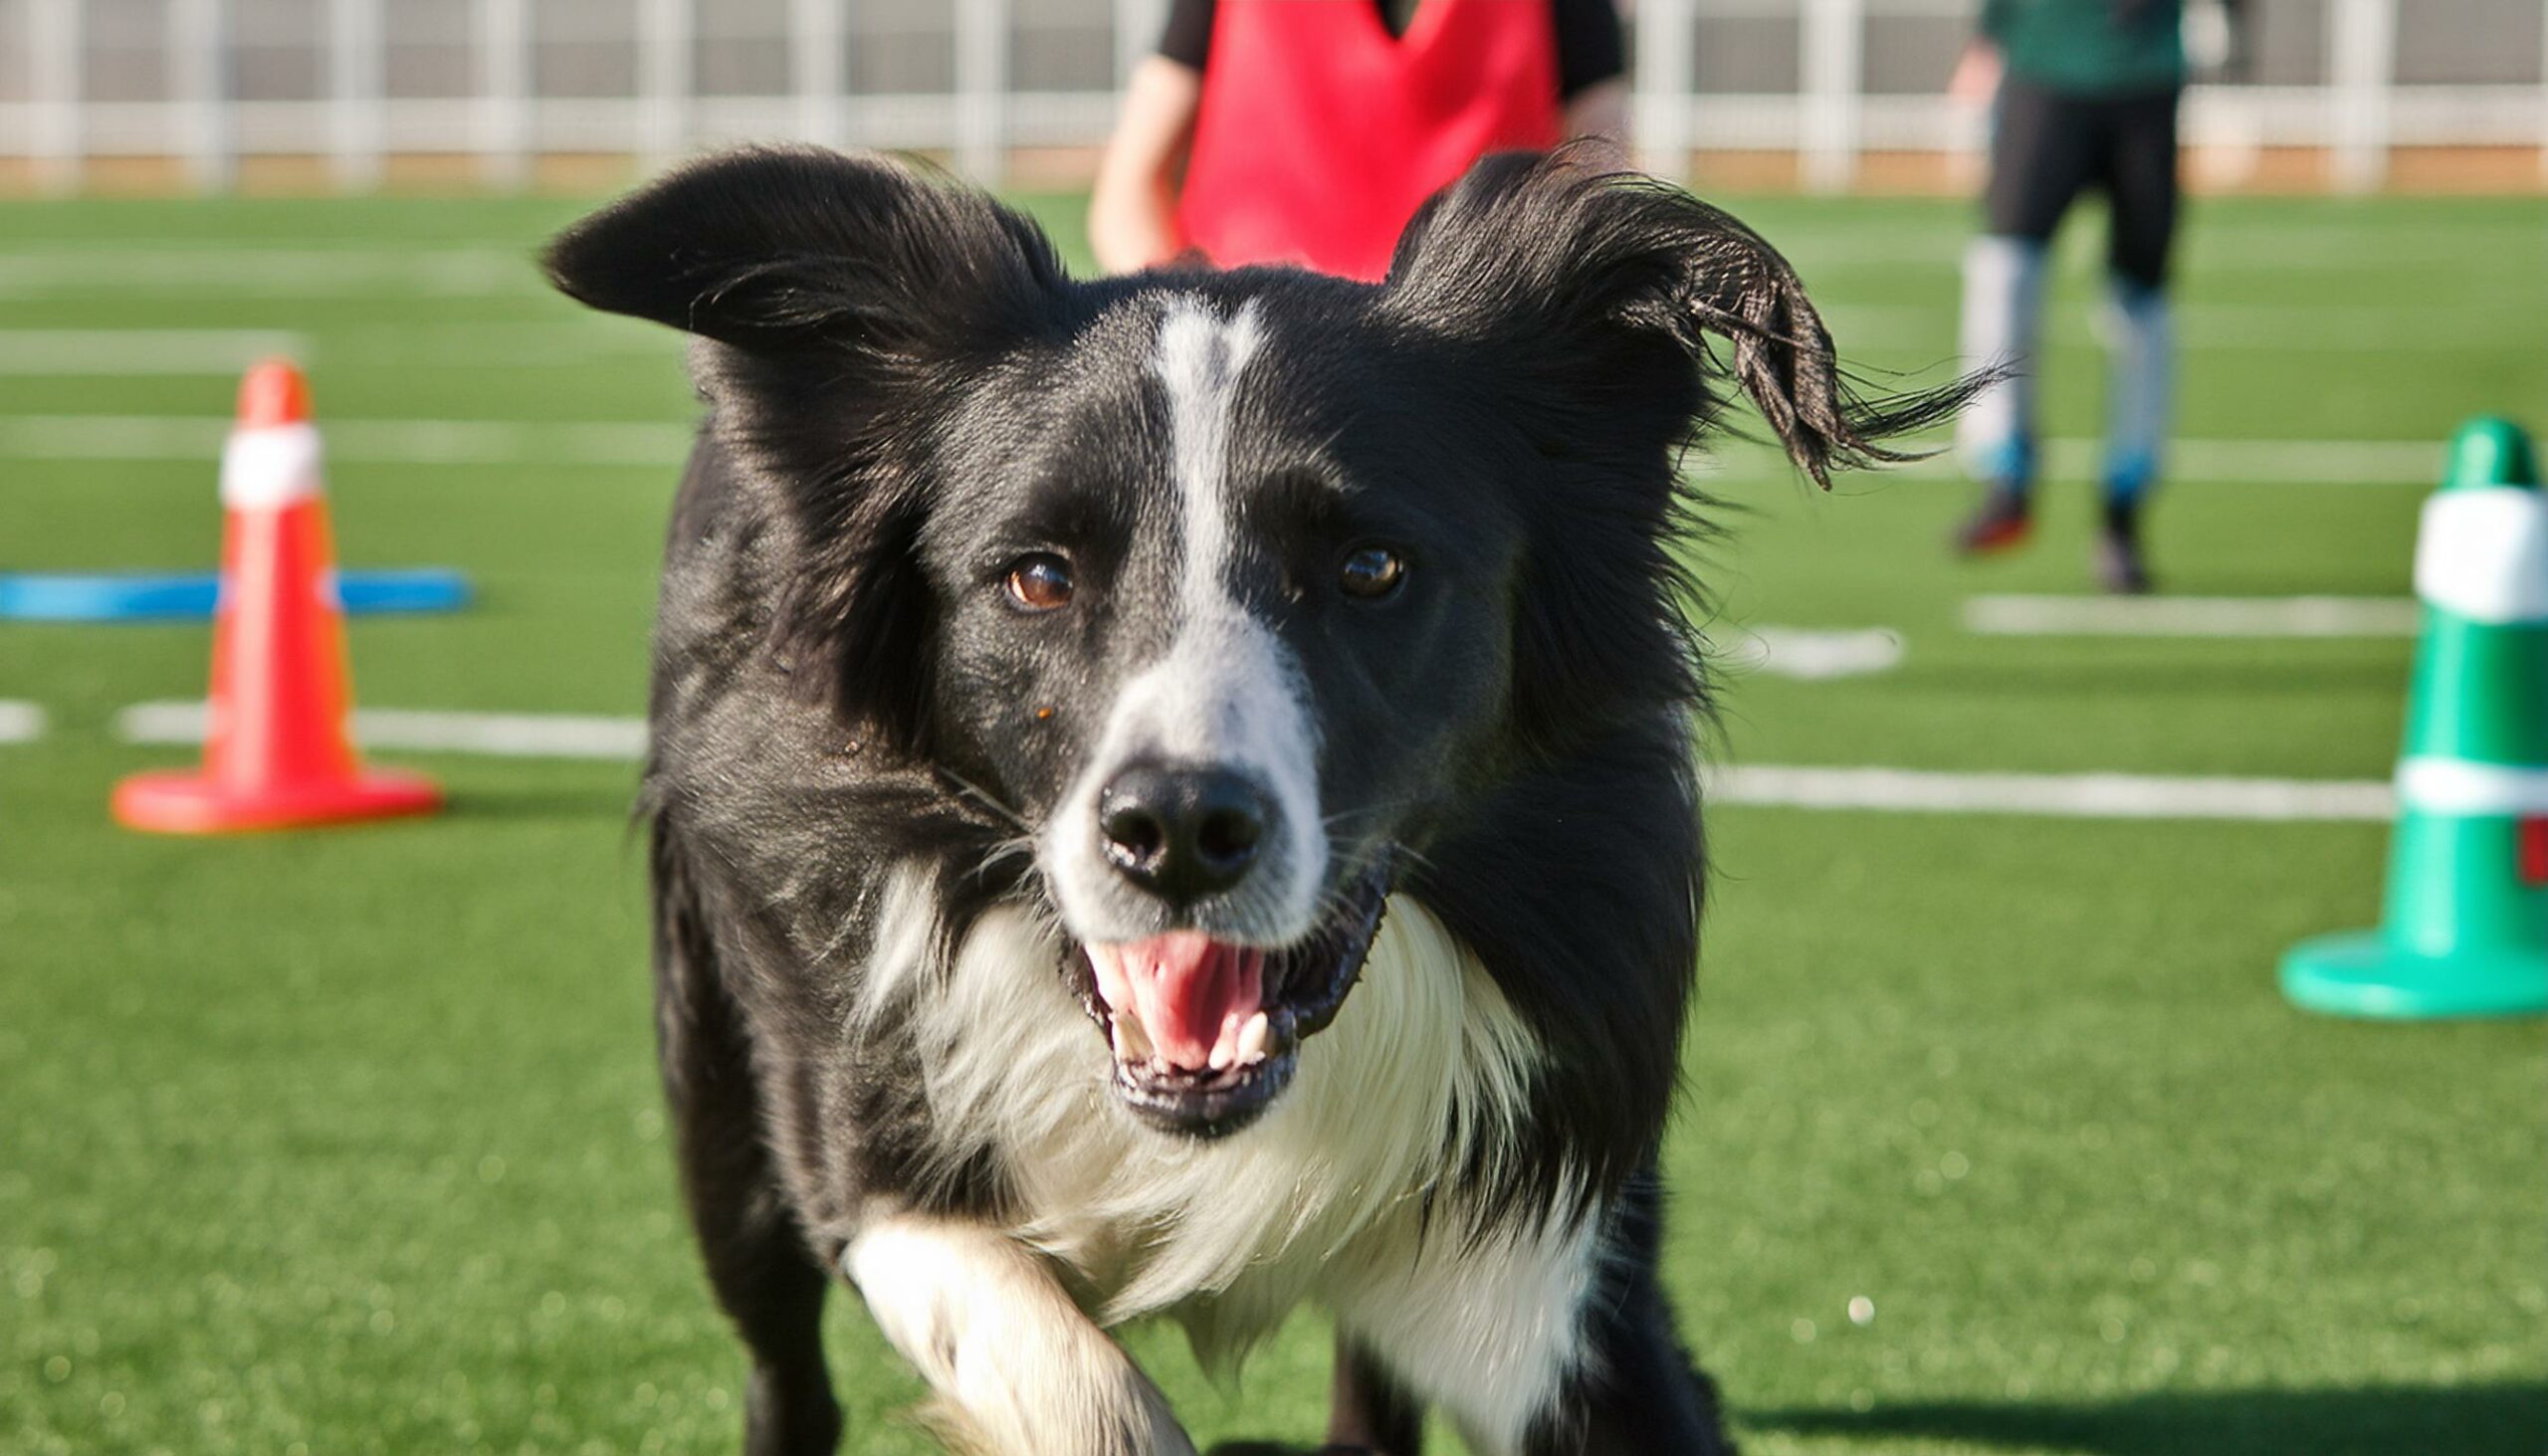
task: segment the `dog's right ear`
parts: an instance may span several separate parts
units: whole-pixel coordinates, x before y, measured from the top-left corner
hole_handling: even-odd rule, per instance
[[[757,354],[827,348],[892,356],[957,341],[965,330],[1027,324],[1058,295],[1065,274],[1048,241],[1034,224],[975,190],[939,184],[890,159],[805,148],[750,148],[722,154],[681,168],[568,228],[545,250],[543,270],[559,290],[594,309],[651,319]]]

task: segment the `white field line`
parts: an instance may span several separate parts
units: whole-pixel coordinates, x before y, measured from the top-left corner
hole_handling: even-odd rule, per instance
[[[2333,237],[2312,237],[2299,226],[2196,229],[2186,242],[2179,270],[2189,277],[2235,274],[2350,273],[2373,277],[2385,269],[2442,264],[2520,272],[2536,254],[2538,235],[2535,221],[2460,219],[2443,228],[2421,222],[2395,231],[2351,221]],[[1970,228],[1911,225],[1843,230],[1770,222],[1763,229],[1811,287],[1819,270],[1953,271],[1974,235]],[[2101,274],[2101,242],[2085,246],[2067,245],[2055,251],[2057,268]]]
[[[2464,354],[2486,350],[2533,349],[2538,333],[2515,312],[2471,308],[2428,310],[2372,305],[2283,306],[2182,305],[2174,311],[2179,348],[2197,351],[2345,351]],[[1954,354],[1958,333],[1951,293],[1933,305],[1853,305],[1837,301],[1820,310],[1844,357],[1869,349],[1930,350],[1942,357]],[[2091,348],[2104,346],[2104,325],[2099,308],[2049,312],[2045,320],[2049,341],[2056,347]]]
[[[1962,607],[1965,630],[1982,635],[2038,636],[2113,636],[2183,638],[2413,638],[2421,628],[2421,607],[2414,598],[2303,596],[2271,598],[2198,597],[2093,597],[2046,595],[1986,595],[1969,598]]]
[[[1878,767],[1808,767],[1754,764],[1712,767],[1704,773],[1707,794],[1714,802],[1826,810],[1998,814],[2098,819],[2310,820],[2384,821],[2393,815],[2395,796],[2390,784],[2381,781],[2160,776],[2116,773],[1970,773]],[[637,718],[357,709],[351,719],[355,735],[366,747],[512,756],[633,761],[644,753],[647,726]],[[163,702],[137,705],[116,716],[115,732],[128,742],[191,743],[202,739],[207,712],[201,703]]]
[[[644,756],[648,730],[642,719],[595,716],[356,709],[349,718],[353,738],[365,747],[501,756],[631,761]],[[204,739],[208,715],[205,704],[195,702],[153,702],[129,707],[117,715],[113,728],[118,738],[137,743],[196,743]]]
[[[2432,485],[2442,471],[2445,449],[2438,442],[2382,440],[2258,440],[2181,439],[2170,443],[2166,476],[2173,481],[2224,484],[2359,486]],[[2046,441],[2045,475],[2054,479],[2095,479],[2103,461],[2103,443],[2090,437],[2058,437]],[[1913,441],[1913,445],[1940,452],[1881,473],[1923,479],[1960,478],[1963,470],[1944,440]],[[1775,457],[1766,455],[1700,462],[1694,468],[1702,475],[1759,477],[1763,464],[1776,471]]]
[[[392,241],[292,247],[212,242],[141,244],[118,238],[62,238],[0,251],[0,297],[86,291],[292,296],[377,295],[492,296],[545,291],[531,250],[454,243],[402,246]],[[2340,239],[2315,240],[2291,228],[2198,229],[2189,239],[2183,270],[2193,276],[2306,272],[2374,276],[2395,268],[2450,266],[2518,272],[2535,253],[2536,225],[2463,219],[2441,231],[2427,226],[2395,231],[2349,222]],[[1966,227],[1916,224],[1876,229],[1774,225],[1770,235],[1810,283],[1824,270],[1905,270],[1938,275],[1949,282],[1973,233]],[[2072,249],[2061,262],[2094,269],[2092,250]]]
[[[482,465],[521,462],[658,466],[679,463],[695,435],[692,426],[656,421],[602,422],[540,422],[473,420],[320,420],[326,454],[333,460],[383,464]],[[81,415],[0,415],[0,457],[24,459],[172,460],[217,460],[230,422],[215,417]]]
[[[667,330],[586,314],[555,319],[356,326],[306,331],[247,328],[0,328],[0,376],[92,377],[231,374],[262,358],[280,354],[313,366],[478,366],[520,368],[581,364],[601,359],[659,357],[669,367],[680,358],[680,342]],[[2488,322],[2416,319],[2395,310],[2375,315],[2386,322],[2279,310],[2227,308],[2216,311],[2183,311],[2180,342],[2191,348],[2467,352],[2476,347],[2532,348],[2535,337],[2488,334],[2503,314],[2485,315]],[[1878,306],[1824,311],[1835,334],[1850,351],[1928,349],[1942,358],[1954,352],[1954,319],[1940,309]],[[2093,329],[2087,319],[2055,324],[2058,343],[2092,343]]]
[[[2176,479],[2225,483],[2362,485],[2412,484],[2429,486],[2439,480],[2445,454],[2440,442],[2380,440],[2327,441],[2187,439],[2170,444],[2167,474]],[[2049,463],[2060,474],[2081,477],[2093,476],[2102,457],[2102,441],[2054,440]]]
[[[1756,673],[1811,681],[1881,674],[1899,666],[1905,653],[1901,633],[1891,628],[1815,629],[1764,625],[1724,631],[1713,660],[1735,674]]]
[[[180,328],[0,328],[0,376],[227,375],[265,357],[284,354],[306,365],[474,365],[509,368],[583,363],[605,358],[659,355],[670,365],[681,355],[677,337],[664,329],[610,326],[598,317],[544,321],[371,325],[312,333],[270,329]]]
[[[287,330],[181,328],[79,329],[0,329],[0,375],[47,376],[90,375],[182,375],[230,373],[269,355],[308,357],[309,343],[305,335]]]
[[[547,291],[530,250],[461,246],[236,247],[85,242],[0,252],[0,298],[109,292],[120,294],[233,294],[257,297],[511,297]],[[2532,341],[2517,311],[2333,302],[2315,305],[2184,304],[2177,312],[2181,347],[2196,349],[2287,349],[2464,352],[2472,346],[2517,347]],[[1847,235],[1803,235],[1786,248],[1809,279],[1817,269],[1904,268],[1943,273],[1948,289],[1937,306],[1853,305],[1827,287],[1816,295],[1836,336],[1848,347],[1953,347],[1952,273],[1970,235],[1960,232],[1886,232],[1876,245]],[[2187,266],[2190,272],[2381,271],[2385,264],[2353,243],[2316,254],[2278,233],[2264,252],[2242,252],[2200,239]],[[2093,318],[2067,310],[2052,318],[2056,343],[2076,343],[2092,335]],[[2429,235],[2414,242],[2415,262],[2432,265]],[[2536,238],[2526,233],[2506,244],[2516,254]],[[2454,228],[2453,242],[2473,240]]]
[[[152,247],[86,245],[77,249],[0,252],[0,297],[36,297],[68,293],[109,291],[122,295],[227,293],[266,297],[402,296],[454,297],[534,294],[548,289],[529,251],[457,247],[308,249]]]
[[[403,246],[390,241],[318,247],[213,243],[143,244],[117,239],[66,239],[0,251],[0,293],[79,289],[311,293],[348,290],[439,294],[545,289],[531,250],[452,243]],[[2437,242],[2453,245],[2473,259],[2497,260],[2509,269],[2536,240],[2535,228],[2461,221],[2445,232],[2384,239],[2351,230],[2342,244],[2313,249],[2284,229],[2255,238],[2226,233],[2202,234],[2191,241],[2185,266],[2188,273],[2227,272],[2352,271],[2364,273],[2434,258]],[[1972,235],[1964,228],[1910,228],[1817,232],[1793,227],[1775,230],[1774,240],[1810,281],[1817,268],[1954,269]]]
[[[28,702],[0,699],[0,743],[21,743],[33,741],[44,734],[48,717],[40,706]]]
[[[555,320],[497,320],[320,330],[315,337],[271,329],[0,329],[0,375],[207,374],[239,367],[234,355],[246,347],[248,359],[287,349],[305,360],[340,363],[480,363],[516,367],[655,351],[674,358],[679,349],[661,329],[593,327],[601,319],[571,316]],[[2204,304],[2178,310],[2179,346],[2192,350],[2347,351],[2459,353],[2535,347],[2536,339],[2503,311],[2418,311],[2380,306],[2281,307]],[[1821,311],[1846,354],[1873,349],[1927,350],[1944,359],[1956,350],[1952,301],[1935,306],[1830,304]],[[2101,341],[2096,316],[2065,312],[2048,320],[2054,345],[2093,347]],[[8,296],[6,265],[0,262],[0,299]]]
[[[1704,774],[1706,792],[1715,802],[1814,809],[2114,819],[2304,820],[2385,821],[2394,815],[2395,793],[2390,783],[2373,780],[2307,780],[2214,776],[2174,777],[2116,773],[1964,773],[1880,767],[1816,767],[1736,764]]]
[[[525,461],[573,464],[660,465],[681,461],[694,434],[691,426],[663,421],[322,420],[319,425],[331,457],[368,463],[481,465]],[[2170,475],[2184,481],[2241,484],[2372,485],[2427,484],[2439,477],[2443,447],[2418,441],[2189,440],[2172,445]],[[216,416],[0,415],[0,459],[209,460],[215,457],[229,422]],[[2093,439],[2065,438],[2049,440],[2049,474],[2061,478],[2093,476],[2102,446]],[[1924,479],[1957,475],[1954,461],[1941,455],[1891,472]],[[1740,459],[1735,467],[1758,470]]]

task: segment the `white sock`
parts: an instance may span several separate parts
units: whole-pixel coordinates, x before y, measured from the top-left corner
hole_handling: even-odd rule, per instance
[[[1961,354],[1966,369],[2003,365],[2016,372],[1977,397],[1959,416],[1958,446],[1967,470],[1975,478],[2024,490],[2034,475],[2034,392],[2032,375],[2038,332],[2045,254],[2044,245],[2016,237],[1985,235],[1970,242],[1964,260]]]
[[[2103,481],[2109,503],[2134,503],[2160,478],[2171,421],[2174,355],[2172,313],[2166,292],[2117,278],[2111,282],[2108,392],[2108,434]]]

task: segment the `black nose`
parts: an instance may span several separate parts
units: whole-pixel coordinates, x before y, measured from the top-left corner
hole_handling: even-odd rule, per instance
[[[1122,874],[1180,907],[1231,887],[1242,878],[1256,857],[1269,815],[1265,793],[1247,777],[1220,769],[1136,765],[1118,774],[1101,792],[1098,819],[1105,854]]]

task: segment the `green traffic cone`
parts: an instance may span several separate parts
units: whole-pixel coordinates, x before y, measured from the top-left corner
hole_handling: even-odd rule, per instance
[[[2394,1019],[2495,1016],[2548,1012],[2548,507],[2528,437],[2507,419],[2479,417],[2454,436],[2444,480],[2423,510],[2414,571],[2424,616],[2397,784],[2398,802],[2381,930],[2316,937],[2294,946],[2281,961],[2281,985],[2294,1004],[2325,1013]]]

